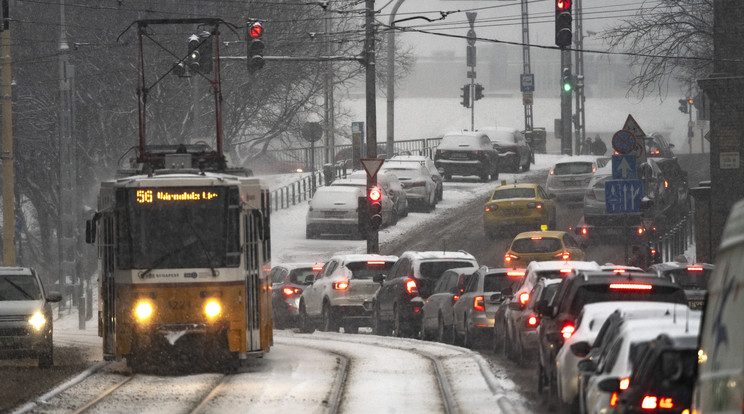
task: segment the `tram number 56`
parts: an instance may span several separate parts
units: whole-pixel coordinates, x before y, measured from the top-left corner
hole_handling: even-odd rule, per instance
[[[137,203],[152,203],[153,201],[153,197],[152,190],[137,190],[136,195],[136,199]]]

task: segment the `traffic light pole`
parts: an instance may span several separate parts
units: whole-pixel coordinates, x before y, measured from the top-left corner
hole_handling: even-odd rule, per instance
[[[563,90],[563,85],[561,85],[561,154],[573,155],[572,146],[572,92]],[[571,61],[571,52],[567,49],[561,49],[561,75],[566,69],[570,75],[572,68]]]
[[[366,112],[367,158],[377,158],[376,112],[376,102],[375,39],[374,0],[366,0],[365,5],[365,74],[366,84],[365,88],[366,96]],[[371,254],[375,253],[379,253],[379,234],[377,229],[370,229],[367,235],[367,253]],[[372,176],[368,174],[367,186],[368,190],[367,195],[370,189],[377,185],[376,175]]]

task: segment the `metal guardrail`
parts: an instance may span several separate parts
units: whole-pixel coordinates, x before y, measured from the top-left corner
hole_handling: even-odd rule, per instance
[[[684,254],[688,247],[692,245],[695,239],[694,234],[694,211],[692,210],[669,230],[655,239],[653,242],[656,246],[659,256],[661,262],[673,261],[675,257]]]
[[[281,187],[270,192],[271,204],[272,211],[288,208],[304,201],[311,199],[315,191],[318,186],[329,185],[335,178],[348,176],[345,162],[340,162],[333,165],[326,164],[322,171],[316,171],[296,181]]]

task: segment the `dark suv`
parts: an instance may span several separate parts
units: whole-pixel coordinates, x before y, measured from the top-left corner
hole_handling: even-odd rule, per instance
[[[538,328],[538,339],[539,363],[538,386],[540,390],[547,385],[549,400],[552,404],[557,401],[556,366],[556,355],[566,339],[570,338],[576,328],[576,319],[585,304],[612,301],[649,301],[687,304],[687,300],[683,289],[669,280],[646,273],[634,272],[613,273],[601,271],[585,271],[566,277],[560,285],[550,306],[546,301],[537,302],[536,308],[541,318]]]
[[[400,337],[409,337],[418,336],[422,322],[423,306],[426,300],[432,293],[437,282],[445,270],[456,268],[470,267],[477,268],[478,264],[473,256],[465,252],[457,252],[439,251],[423,252],[407,251],[400,256],[388,275],[376,275],[373,280],[381,284],[373,300],[373,332],[378,335],[386,335],[393,334]]]
[[[436,151],[434,159],[436,167],[441,171],[445,180],[450,180],[454,174],[463,176],[476,175],[486,182],[490,179],[497,179],[499,172],[499,152],[495,149],[488,135],[484,132],[473,132],[466,131],[458,133],[448,134],[444,136]]]

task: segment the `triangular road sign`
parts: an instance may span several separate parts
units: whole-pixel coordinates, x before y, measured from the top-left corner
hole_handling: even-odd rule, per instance
[[[646,231],[650,231],[653,224],[653,219],[651,218],[643,218],[642,221],[642,223]]]
[[[360,160],[369,178],[373,179],[376,175],[384,161],[384,159],[370,158],[360,159]]]
[[[636,138],[640,139],[646,135],[633,117],[629,114],[622,129],[631,132]]]

